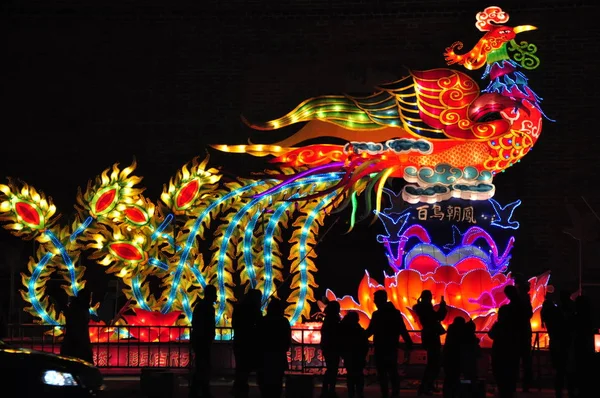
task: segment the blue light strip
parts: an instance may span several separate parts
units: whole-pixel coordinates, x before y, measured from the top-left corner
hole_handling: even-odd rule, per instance
[[[135,299],[138,304],[142,309],[147,311],[151,311],[151,310],[142,294],[141,289],[140,275],[136,274],[132,281],[132,291]],[[179,248],[175,246],[173,238],[162,233],[174,218],[173,214],[168,214],[163,221],[156,230],[151,236],[152,241],[156,240],[159,236],[164,237],[170,238],[169,242],[177,249]],[[157,267],[168,272],[169,266],[163,262],[155,258],[150,258],[148,261],[149,264]]]
[[[204,289],[206,286],[206,282],[200,270],[192,265],[192,266],[189,267],[190,269],[201,285],[202,288]]]
[[[261,200],[266,198],[270,198],[270,194],[262,197],[253,199],[242,208],[231,220],[226,231],[223,236],[222,243],[219,252],[217,267],[217,276],[219,299],[218,311],[216,317],[217,323],[221,321],[222,316],[225,310],[226,302],[226,295],[224,278],[225,264],[225,259],[227,248],[230,242],[230,238],[242,217],[254,206]]]
[[[246,272],[248,275],[251,288],[255,289],[257,285],[256,274],[253,263],[252,246],[252,239],[254,230],[258,219],[262,213],[262,209],[258,209],[254,214],[245,229],[243,240],[243,252]]]
[[[256,197],[244,206],[231,220],[225,233],[224,233],[222,242],[219,253],[217,268],[217,275],[219,298],[219,305],[216,317],[217,322],[220,322],[225,310],[226,302],[225,297],[226,295],[224,279],[224,265],[227,247],[229,243],[232,234],[243,216],[254,206],[260,201],[287,190],[296,188],[307,184],[311,184],[319,182],[327,182],[340,179],[342,177],[337,173],[327,173],[329,174],[312,176],[305,179],[296,181],[279,187],[268,195],[261,195]],[[325,198],[329,198],[338,195],[336,191]]]
[[[502,206],[495,200],[490,198],[488,200],[491,204],[496,215],[498,219],[491,222],[491,225],[505,229],[511,229],[515,230],[519,228],[520,225],[519,222],[512,219],[514,211],[517,207],[521,205],[521,200],[515,201],[504,206]]]
[[[42,306],[37,297],[35,293],[35,285],[43,269],[53,256],[52,252],[47,252],[38,263],[35,268],[33,272],[29,281],[28,288],[28,295],[31,303],[34,308],[38,314],[47,324],[54,325],[60,325],[57,321],[51,318],[50,316]]]
[[[160,225],[156,229],[151,236],[151,241],[154,242],[159,236],[167,240],[176,251],[180,251],[181,247],[177,246],[174,237],[168,234],[162,233],[171,222],[174,218],[174,214],[168,214]]]
[[[193,312],[190,305],[189,299],[186,293],[182,287],[181,289],[181,293],[183,300],[182,304],[185,315],[189,320],[191,324],[191,322],[193,317]]]
[[[263,251],[264,255],[264,264],[265,280],[262,299],[263,309],[266,308],[268,299],[271,294],[271,287],[273,279],[272,253],[273,249],[273,236],[278,226],[279,220],[284,213],[292,204],[292,202],[283,202],[278,206],[268,222],[264,238],[264,247]],[[292,198],[298,196],[293,194]]]
[[[147,311],[151,311],[151,309],[146,302],[142,294],[141,290],[141,286],[139,274],[136,274],[132,281],[132,291],[135,299],[137,303],[142,309]]]
[[[176,246],[174,238],[172,236],[162,233],[164,230],[171,222],[174,218],[173,214],[168,214],[156,230],[151,236],[151,240],[154,241],[159,237],[166,238],[178,252],[181,248]],[[147,304],[141,292],[140,286],[141,287],[140,277],[138,273],[132,280],[132,289],[135,300],[143,310],[151,311],[150,307]],[[149,264],[157,267],[164,271],[168,271],[169,265],[155,258],[150,258],[148,261]]]
[[[47,323],[53,325],[58,325],[58,322],[50,317],[50,316],[41,305],[35,294],[35,284],[41,273],[54,254],[48,251],[41,259],[36,266],[33,272],[28,285],[28,294],[32,305],[40,317]],[[46,230],[45,233],[50,239],[55,248],[58,249],[64,262],[68,269],[71,281],[71,286],[74,296],[78,295],[79,290],[76,284],[75,269],[74,265],[64,246],[51,230]],[[89,216],[69,237],[69,241],[72,242],[93,222],[93,217]],[[93,309],[90,309],[90,314],[97,315]]]
[[[71,286],[74,296],[78,296],[78,288],[76,284],[76,278],[74,265],[64,246],[56,236],[50,230],[46,230],[45,233],[51,240],[54,246],[59,250],[63,260],[69,272],[71,281]]]
[[[384,212],[378,212],[376,209],[372,212],[377,215],[382,223],[387,234],[387,235],[378,234],[376,238],[379,243],[382,243],[384,238],[388,238],[386,240],[391,243],[399,243],[403,238],[402,232],[403,232],[410,213],[400,214],[388,214]]]
[[[157,267],[165,271],[168,271],[169,267],[167,264],[155,258],[150,258],[148,261],[149,264]]]
[[[256,186],[265,184],[267,181],[257,181],[255,182],[237,189],[228,193],[218,200],[211,203],[201,214],[196,220],[189,234],[178,264],[167,301],[161,310],[163,314],[168,313],[175,299],[179,283],[182,273],[191,249],[195,243],[196,236],[199,228],[202,222],[210,213],[214,209],[222,203],[251,189]]]
[[[176,245],[176,242],[172,235],[162,233],[164,234],[161,234],[161,237],[167,240],[175,250],[176,251],[180,251],[182,248],[180,246]]]
[[[293,315],[289,324],[294,325],[300,317],[302,313],[308,287],[307,284],[308,274],[306,262],[307,250],[307,244],[308,234],[310,230],[310,226],[312,225],[320,210],[328,204],[330,200],[334,199],[337,195],[337,192],[333,192],[321,200],[308,216],[302,228],[299,251],[299,258],[303,261],[299,264],[300,276],[301,274],[300,290],[297,304]]]
[[[163,234],[162,233],[166,228],[173,220],[174,219],[174,215],[172,213],[167,215],[163,221],[158,227],[154,233],[152,234],[151,239],[153,241],[157,239],[159,235]]]
[[[463,235],[460,231],[460,230],[456,225],[452,225],[452,243],[443,245],[443,249],[450,251],[451,250],[455,247],[460,245],[461,244],[463,239]]]
[[[79,235],[91,224],[93,220],[93,219],[92,215],[86,218],[86,219],[73,233],[70,237],[70,242],[74,241],[77,237]]]

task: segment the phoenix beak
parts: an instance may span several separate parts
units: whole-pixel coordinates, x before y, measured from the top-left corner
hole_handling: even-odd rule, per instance
[[[522,32],[536,30],[537,28],[537,27],[530,25],[522,25],[514,28],[513,29],[514,33],[517,34]]]

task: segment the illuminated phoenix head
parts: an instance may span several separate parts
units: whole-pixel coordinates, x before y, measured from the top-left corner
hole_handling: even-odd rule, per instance
[[[491,6],[476,15],[476,27],[481,31],[486,33],[469,52],[461,55],[454,53],[455,48],[459,50],[463,48],[463,43],[459,41],[456,42],[446,49],[445,58],[449,64],[459,64],[470,70],[479,69],[488,62],[488,56],[493,52],[500,49],[503,45],[514,39],[518,33],[538,29],[534,26],[528,25],[513,27],[502,25],[509,21],[509,15],[499,7],[495,6]]]

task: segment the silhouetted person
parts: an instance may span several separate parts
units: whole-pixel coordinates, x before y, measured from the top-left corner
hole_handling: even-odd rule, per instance
[[[519,371],[519,346],[521,339],[519,335],[515,333],[515,323],[511,316],[511,309],[506,305],[502,305],[498,312],[498,318],[490,330],[488,336],[493,340],[492,349],[492,371],[498,387],[500,398],[512,398],[515,394]]]
[[[461,370],[461,346],[464,338],[465,330],[465,319],[461,317],[456,317],[448,328],[446,339],[443,350],[443,361],[444,375],[443,394],[444,398],[452,398],[459,397],[460,380]]]
[[[326,364],[326,369],[323,379],[321,398],[336,397],[336,385],[340,359],[340,304],[336,301],[330,301],[326,306],[324,310],[325,317],[321,329],[321,348]]]
[[[203,398],[211,397],[210,386],[211,356],[211,347],[215,337],[215,312],[214,305],[217,300],[217,291],[214,285],[207,285],[204,289],[204,297],[198,300],[194,308],[192,318],[191,343],[194,352],[195,366],[195,370],[190,388],[190,398],[196,398],[199,392]]]
[[[561,398],[566,378],[567,386],[569,393],[569,397],[574,397],[575,393],[574,376],[571,372],[567,372],[567,367],[569,352],[572,342],[572,336],[571,329],[573,325],[573,303],[570,297],[570,293],[565,291],[560,291],[560,304],[558,305],[548,298],[543,302],[541,313],[541,320],[548,333],[549,339],[549,348],[551,359],[555,374],[554,386],[556,398]]]
[[[235,361],[235,372],[233,389],[235,398],[244,398],[248,397],[249,389],[248,381],[250,373],[256,369],[256,359],[258,355],[257,337],[257,326],[262,317],[261,303],[262,295],[260,291],[256,289],[250,289],[246,294],[242,301],[235,307],[232,314],[233,340],[233,345]]]
[[[364,395],[364,369],[366,365],[366,358],[369,348],[369,343],[366,331],[359,325],[359,317],[357,312],[348,312],[341,322],[341,353],[347,373],[348,398],[362,398]]]
[[[90,323],[89,303],[90,299],[87,290],[81,290],[76,297],[71,297],[65,315],[66,320],[65,327],[65,333],[61,348],[61,355],[79,358],[93,364],[93,356],[89,333],[89,321]]]
[[[439,307],[436,312],[432,303],[432,293],[428,290],[424,290],[413,309],[416,313],[422,328],[421,337],[422,335],[422,344],[427,353],[427,362],[421,383],[418,390],[418,394],[430,394],[436,390],[434,383],[437,378],[440,369],[441,349],[441,343],[440,336],[444,334],[445,330],[440,322],[446,317],[447,311],[446,303],[442,295]]]
[[[572,347],[574,368],[576,376],[576,387],[579,393],[577,397],[591,397],[598,396],[598,391],[594,392],[597,389],[595,381],[597,377],[595,359],[595,334],[596,330],[593,323],[591,303],[588,297],[581,295],[575,299],[575,313],[573,319],[573,343]]]
[[[267,314],[258,322],[258,333],[262,354],[260,362],[258,365],[258,382],[262,398],[280,398],[282,393],[284,372],[288,369],[287,353],[291,345],[291,330],[289,322],[284,315],[284,310],[281,301],[275,298],[272,298],[267,308]]]
[[[374,293],[374,302],[377,308],[373,313],[370,323],[367,329],[367,336],[373,336],[375,363],[381,390],[381,397],[386,398],[389,396],[389,385],[388,380],[391,384],[392,396],[399,396],[400,382],[398,371],[398,349],[400,336],[402,336],[408,350],[412,349],[412,340],[407,330],[402,314],[396,309],[392,303],[387,301],[387,293],[383,290],[379,290]]]
[[[443,394],[445,398],[461,397],[461,375],[464,380],[469,380],[472,387],[477,379],[477,359],[480,354],[479,340],[476,336],[474,322],[470,320],[467,323],[463,317],[456,317],[448,328],[446,339],[443,349],[442,361],[444,370],[444,376]]]
[[[523,312],[522,317],[522,341],[520,347],[520,358],[523,371],[522,390],[528,393],[533,377],[532,348],[532,338],[533,334],[531,326],[531,319],[533,316],[533,311],[531,303],[530,290],[530,283],[523,275],[517,274],[515,276],[515,286],[517,290],[521,306]]]
[[[481,355],[480,339],[476,334],[476,326],[473,320],[469,320],[465,325],[461,343],[461,372],[465,380],[477,381],[478,377],[477,363]]]

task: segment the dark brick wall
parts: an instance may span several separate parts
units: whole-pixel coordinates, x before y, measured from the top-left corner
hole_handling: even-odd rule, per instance
[[[255,134],[240,124],[240,113],[258,121],[282,115],[308,96],[345,91],[369,91],[374,84],[399,77],[404,65],[415,69],[444,67],[443,48],[460,39],[469,48],[480,36],[474,25],[475,14],[483,8],[481,1],[382,1],[352,0],[201,1],[166,8],[156,1],[141,7],[114,1],[112,6],[73,7],[70,2],[14,2],[5,8],[3,26],[8,35],[3,50],[3,116],[0,120],[3,144],[0,174],[20,176],[56,197],[59,208],[66,210],[74,203],[76,187],[115,161],[128,162],[135,154],[151,197],[158,198],[162,184],[185,162],[204,151],[209,143],[244,143],[249,136],[258,141],[294,131]],[[580,204],[579,196],[584,194],[593,207],[600,208],[600,196],[596,192],[598,142],[596,125],[598,80],[596,74],[600,37],[598,7],[587,1],[510,1],[500,4],[511,16],[510,25],[529,24],[539,26],[539,31],[524,33],[521,38],[537,45],[542,67],[527,74],[532,88],[543,98],[543,109],[556,123],[545,122],[543,134],[534,151],[522,163],[497,178],[498,199],[505,202],[520,198],[524,201],[517,215],[523,225],[515,251],[516,265],[531,274],[551,268],[559,280],[574,282],[577,246],[561,229],[569,224],[564,205],[565,197]],[[233,174],[265,168],[264,160],[211,152],[214,162]],[[333,240],[339,244],[361,240],[359,235]],[[362,234],[373,234],[365,225]]]

